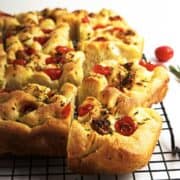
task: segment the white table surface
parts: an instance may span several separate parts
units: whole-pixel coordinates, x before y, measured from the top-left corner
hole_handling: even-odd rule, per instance
[[[15,13],[24,11],[29,10],[34,10],[41,9],[47,7],[64,7],[70,10],[77,9],[82,9],[84,8],[90,10],[97,11],[102,8],[106,8],[113,9],[125,18],[133,28],[137,30],[145,39],[145,44],[144,51],[146,55],[149,59],[154,59],[154,50],[157,46],[162,45],[169,45],[173,48],[175,53],[173,58],[166,64],[167,66],[170,64],[175,65],[180,64],[180,23],[177,21],[180,17],[179,2],[176,0],[152,0],[148,1],[142,0],[138,0],[134,1],[130,0],[99,0],[97,1],[89,0],[28,0],[0,0],[0,9],[11,13]],[[177,82],[175,77],[171,73],[170,76],[169,90],[165,99],[164,100],[165,107],[172,126],[173,126],[174,131],[177,145],[180,146],[180,93],[180,82]]]

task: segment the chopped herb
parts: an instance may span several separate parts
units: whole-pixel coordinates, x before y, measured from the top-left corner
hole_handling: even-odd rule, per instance
[[[137,111],[133,114],[136,115],[138,114],[138,111]]]

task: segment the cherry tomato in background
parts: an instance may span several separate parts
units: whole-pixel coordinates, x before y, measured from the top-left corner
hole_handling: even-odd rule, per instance
[[[160,46],[156,48],[155,51],[155,55],[158,61],[161,62],[166,62],[172,58],[174,54],[174,53],[173,49],[169,46]]]

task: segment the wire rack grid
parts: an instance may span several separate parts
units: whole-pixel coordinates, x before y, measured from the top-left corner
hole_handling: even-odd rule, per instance
[[[163,119],[163,125],[160,138],[156,146],[153,154],[147,166],[130,174],[120,175],[104,175],[100,174],[94,175],[82,175],[76,174],[70,171],[67,166],[66,159],[63,157],[55,157],[51,158],[47,157],[26,157],[4,156],[0,157],[0,180],[62,180],[108,180],[164,180],[168,179],[172,180],[173,179],[180,180],[180,151],[175,145],[174,137],[172,129],[165,109],[163,103],[161,103],[154,106],[153,108],[159,112]]]

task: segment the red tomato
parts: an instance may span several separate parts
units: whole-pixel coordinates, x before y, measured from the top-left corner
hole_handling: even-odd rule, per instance
[[[61,54],[65,54],[68,53],[68,52],[73,50],[74,49],[64,46],[57,46],[56,49],[57,52]]]
[[[62,65],[65,61],[65,58],[61,57],[57,57],[59,56],[55,57],[50,57],[46,58],[45,62],[46,60],[46,64],[55,64],[62,63]]]
[[[111,73],[111,67],[98,65],[96,65],[93,67],[93,71],[96,73],[104,75],[110,75]]]
[[[49,37],[34,37],[34,41],[36,41],[40,43],[42,45],[43,45],[48,41]]]
[[[70,103],[68,104],[62,109],[61,114],[61,118],[67,118],[69,115],[71,111],[71,104]]]
[[[87,105],[80,106],[78,109],[78,114],[79,116],[83,116],[93,109],[95,107],[91,104],[85,104]]]
[[[122,118],[117,120],[115,124],[115,127],[116,131],[125,136],[129,136],[134,133],[134,132],[137,128],[137,126],[131,117],[127,116],[125,116]]]
[[[103,37],[98,37],[93,41],[103,41],[101,42],[107,41],[107,38]]]
[[[115,27],[109,31],[112,33],[117,32],[124,32],[124,29],[120,27]]]
[[[160,62],[165,62],[172,58],[174,54],[174,52],[172,48],[168,46],[161,46],[155,49],[155,54],[157,58]]]
[[[108,25],[105,25],[99,24],[95,26],[94,25],[93,30],[94,30],[106,28]]]
[[[47,68],[49,69],[44,69],[43,72],[47,74],[51,79],[51,80],[55,80],[59,79],[62,73],[61,69],[57,68]]]
[[[46,63],[47,64],[56,64],[57,62],[56,58],[54,57],[48,57],[48,59],[47,57],[45,61]]]
[[[113,21],[122,20],[122,17],[118,16],[112,16],[108,18],[110,19],[108,20]]]
[[[28,47],[24,50],[27,55],[32,55],[36,53],[35,49]]]
[[[144,67],[149,71],[153,71],[157,66],[161,66],[158,64],[152,64],[149,62],[147,62],[143,60],[142,59],[139,63],[139,64]]]
[[[50,33],[54,30],[50,29],[43,29],[41,30],[45,33]]]
[[[13,64],[16,65],[22,65],[23,66],[27,64],[27,61],[23,59],[17,59],[13,61]]]
[[[89,18],[86,16],[81,19],[82,23],[89,23]]]

